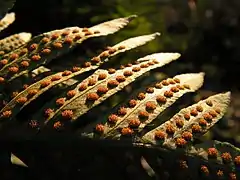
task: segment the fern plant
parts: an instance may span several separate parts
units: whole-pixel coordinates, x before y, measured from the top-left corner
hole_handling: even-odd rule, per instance
[[[4,39],[0,41],[1,46],[0,61],[0,84],[2,104],[0,115],[1,131],[8,131],[12,128],[21,128],[31,129],[33,134],[46,134],[50,132],[64,133],[69,132],[80,139],[92,139],[96,142],[110,142],[114,146],[118,144],[124,147],[130,144],[139,149],[154,149],[164,162],[167,168],[172,169],[177,163],[177,168],[181,169],[178,174],[181,178],[195,179],[216,177],[222,179],[235,179],[239,178],[240,150],[227,142],[211,141],[199,143],[199,138],[224,116],[230,101],[230,91],[214,95],[191,106],[182,109],[167,121],[159,118],[162,113],[186,93],[195,92],[204,84],[204,72],[183,74],[154,83],[145,88],[141,88],[133,94],[103,116],[96,119],[86,121],[83,117],[86,113],[90,113],[94,107],[99,106],[105,101],[146,73],[176,60],[180,57],[180,53],[156,53],[142,57],[128,64],[123,64],[115,68],[106,69],[103,65],[110,61],[117,55],[146,44],[160,35],[159,33],[130,38],[110,47],[99,54],[70,68],[60,72],[54,72],[43,66],[72,50],[84,41],[90,38],[104,36],[115,33],[129,24],[137,16],[133,15],[108,21],[88,28],[70,27],[41,34],[32,38],[30,33],[20,33]],[[9,13],[0,22],[2,30],[14,21],[14,13]],[[20,122],[19,114],[23,111],[32,111],[31,106],[35,108],[31,116],[24,116]],[[147,155],[141,155],[143,161],[147,161],[144,166],[150,162]],[[161,170],[151,165],[155,174],[161,174]],[[20,160],[13,156],[12,162],[19,164]],[[82,77],[86,72],[90,72],[90,76]],[[43,95],[52,91],[47,99]]]

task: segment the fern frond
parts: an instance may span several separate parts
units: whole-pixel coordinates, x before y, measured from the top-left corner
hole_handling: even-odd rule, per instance
[[[0,56],[1,56],[14,50],[18,48],[29,41],[30,40],[32,35],[31,34],[31,33],[22,32],[22,33],[15,34],[5,38],[1,40],[0,41]]]
[[[69,91],[46,105],[37,115],[32,118],[35,120],[40,120],[44,118],[44,114],[48,111],[47,116],[45,123],[49,122],[54,123],[59,118],[60,121],[64,123],[64,121],[69,111],[70,117],[68,120],[72,122],[85,113],[93,107],[99,104],[109,97],[115,93],[119,91],[132,82],[138,77],[147,72],[153,69],[163,66],[168,63],[179,58],[180,54],[176,53],[158,53],[151,56],[143,62],[119,70],[109,69],[109,71],[100,69],[95,72],[94,74],[87,78],[77,85],[75,89]],[[54,119],[53,122],[49,120]]]
[[[15,13],[13,12],[11,13],[7,13],[0,21],[0,31],[1,31],[6,28],[15,21]]]
[[[99,58],[100,61],[96,61],[95,66],[92,62],[93,65],[89,64],[89,66],[86,66],[86,63],[82,64],[82,67],[76,68],[78,67],[73,67],[72,71],[67,70],[63,72],[61,72],[48,76],[33,84],[15,96],[0,112],[0,114],[7,110],[11,109],[12,113],[11,117],[14,117],[19,111],[30,103],[38,97],[43,93],[50,89],[50,88],[67,80],[83,73],[97,68],[99,65],[106,61],[111,57],[118,54],[134,48],[144,44],[154,39],[158,34],[159,33],[153,33],[155,34],[141,36],[128,39],[115,45],[107,50],[101,53],[100,55],[93,58],[91,59]],[[20,99],[24,99],[26,100],[23,104],[19,104],[18,100]],[[104,57],[101,55],[105,52],[108,52],[109,55]],[[46,84],[46,87],[43,87],[43,84]]]
[[[104,137],[117,138],[121,137],[121,129],[128,127],[132,128],[136,131],[141,131],[146,125],[150,123],[162,112],[167,108],[173,104],[176,100],[186,93],[195,91],[201,87],[203,83],[203,73],[196,74],[186,74],[178,75],[172,78],[167,79],[155,84],[155,87],[150,87],[146,89],[146,92],[139,93],[136,98],[133,98],[128,101],[127,105],[121,105],[117,112],[112,114],[108,116],[108,119],[104,120],[100,120],[82,130],[84,136],[92,137],[93,135],[98,134]],[[96,129],[101,126],[103,131],[99,134]],[[116,121],[111,121],[114,119]]]
[[[228,92],[226,93],[221,93],[210,97],[184,109],[183,109],[175,115],[170,120],[166,122],[149,132],[144,135],[142,139],[147,142],[149,142],[155,145],[161,145],[171,149],[175,149],[179,146],[185,146],[189,142],[190,142],[195,138],[205,133],[223,116],[226,111],[230,101],[230,93]],[[162,138],[159,142],[158,138],[158,134],[160,137],[160,133]]]
[[[62,55],[69,51],[85,40],[92,37],[103,36],[114,33],[122,28],[127,25],[134,16],[129,17],[116,19],[95,26],[91,28],[81,28],[77,27],[65,28],[66,29],[52,31],[35,37],[24,46],[10,53],[9,53],[2,57],[7,60],[8,63],[0,69],[1,83],[2,81],[0,88],[2,88],[4,82],[9,82],[22,75],[38,67],[43,64],[49,63],[53,59]]]

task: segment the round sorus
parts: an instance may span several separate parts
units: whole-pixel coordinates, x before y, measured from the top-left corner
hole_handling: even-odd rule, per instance
[[[143,93],[139,93],[137,96],[137,97],[139,100],[143,100],[145,98],[145,94]]]
[[[166,133],[171,134],[169,135],[173,135],[175,133],[175,129],[172,124],[167,124],[165,128],[166,128]]]
[[[95,78],[90,78],[88,81],[88,85],[91,86],[95,85],[97,81]]]
[[[53,45],[53,47],[58,49],[63,47],[62,43],[60,42],[55,42],[51,45]]]
[[[130,76],[134,73],[131,71],[127,70],[125,71],[124,71],[123,75],[126,76]]]
[[[180,83],[180,79],[177,78],[173,78],[173,79],[175,82],[176,83]]]
[[[7,64],[8,62],[8,60],[6,59],[4,59],[0,61],[0,64],[3,66]]]
[[[67,97],[70,98],[74,97],[77,93],[75,90],[69,90],[67,93]]]
[[[156,59],[155,59],[152,61],[156,64],[158,64],[160,62]]]
[[[198,112],[202,112],[203,111],[203,107],[199,105],[197,107],[196,105],[196,109]]]
[[[199,125],[204,127],[207,126],[207,121],[205,119],[201,118],[199,121]]]
[[[224,175],[222,170],[218,170],[216,174],[217,174],[218,177],[223,177]]]
[[[53,109],[49,108],[45,110],[44,113],[45,118],[46,117],[50,117],[50,115],[54,112]]]
[[[64,43],[68,44],[72,44],[73,42],[72,38],[68,37],[64,39]]]
[[[171,87],[170,91],[171,91],[175,93],[179,91],[180,90],[176,87]]]
[[[123,82],[127,79],[122,75],[118,75],[117,77],[116,75],[116,80],[121,83],[122,82]]]
[[[183,88],[190,89],[190,86],[187,84],[182,85],[185,87]]]
[[[117,50],[114,48],[110,48],[112,49],[109,49],[108,53],[109,51],[109,54],[114,54]]]
[[[169,85],[169,82],[167,80],[163,80],[162,83],[162,85],[167,86]]]
[[[104,86],[100,86],[99,88],[98,86],[97,93],[102,94],[104,94],[108,92],[108,88]]]
[[[231,154],[227,152],[223,152],[225,153],[222,153],[221,157],[224,163],[228,163],[231,162],[232,158]]]
[[[73,115],[73,111],[71,110],[64,110],[61,114],[64,119],[72,119]]]
[[[63,77],[60,75],[54,75],[53,77],[52,75],[51,81],[57,81],[61,79]]]
[[[91,66],[91,62],[84,62],[82,66],[86,68],[86,67],[90,67]]]
[[[21,97],[16,100],[17,103],[22,105],[27,102],[27,98],[25,97]]]
[[[191,117],[189,113],[185,113],[184,116],[185,119],[188,120],[191,118]]]
[[[109,80],[108,82],[108,86],[111,87],[115,87],[119,85],[119,82],[116,80]]]
[[[32,128],[36,128],[40,126],[39,125],[38,121],[34,120],[29,120],[31,121],[27,124]]]
[[[180,84],[176,85],[176,87],[180,90],[184,90],[184,86],[182,85],[178,85]]]
[[[160,89],[162,88],[162,84],[160,83],[156,83],[155,86],[155,88]]]
[[[184,124],[184,120],[179,118],[178,117],[175,121],[176,125],[178,128],[182,128]]]
[[[165,91],[164,94],[164,96],[168,98],[173,97],[173,92],[171,91]]]
[[[137,102],[136,100],[132,99],[128,102],[129,107],[133,108],[134,107],[136,106]]]
[[[118,116],[115,114],[111,114],[110,116],[109,114],[108,121],[109,123],[114,124],[118,121]]]
[[[240,166],[240,156],[236,156],[234,159],[234,162],[236,166]]]
[[[90,31],[86,32],[85,31],[85,36],[93,35],[94,33]]]
[[[121,135],[126,136],[131,136],[133,134],[133,130],[128,127],[124,127],[126,128],[122,128],[121,133]]]
[[[65,98],[58,98],[56,101],[56,105],[59,106],[60,106],[64,105],[65,101]]]
[[[30,45],[28,49],[28,50],[32,51],[36,49],[37,49],[38,45],[35,43],[34,43]]]
[[[154,134],[154,138],[157,140],[164,140],[166,136],[165,132],[160,130],[157,130]]]
[[[141,68],[146,68],[150,66],[146,63],[140,65]]]
[[[52,52],[51,51],[49,48],[46,48],[42,50],[41,53],[46,55]]]
[[[88,87],[89,86],[85,83],[81,83],[78,88],[80,90],[78,91],[83,91],[87,89]]]
[[[235,173],[229,173],[229,180],[237,180],[237,177]]]
[[[102,80],[106,78],[107,76],[107,74],[105,73],[100,73],[98,76],[98,80]]]
[[[191,109],[190,114],[193,116],[197,116],[198,115],[198,111],[195,109]]]
[[[203,165],[202,165],[200,169],[201,172],[206,176],[210,175],[209,174],[209,171],[207,167]]]
[[[90,101],[95,101],[99,99],[99,95],[96,93],[89,93],[87,96],[87,100]]]
[[[62,74],[62,76],[68,76],[72,74],[72,72],[68,70],[65,70]]]
[[[10,55],[10,60],[14,60],[18,58],[20,56],[18,54],[14,53]]]
[[[18,67],[14,66],[8,68],[9,72],[13,73],[17,73],[19,69]]]
[[[99,57],[93,57],[91,60],[92,63],[95,64],[99,63],[101,60],[101,58]]]
[[[82,38],[83,37],[79,34],[76,34],[74,38],[74,40],[78,40]]]
[[[171,84],[175,84],[176,82],[172,79],[170,78],[166,80],[169,82],[167,83]]]
[[[28,67],[29,66],[29,62],[25,60],[26,61],[22,61],[21,64],[22,67]]]
[[[111,68],[109,70],[108,68],[108,73],[111,74],[115,73],[117,71],[115,69]]]
[[[1,116],[3,118],[8,118],[12,115],[12,111],[10,110],[6,110],[8,111],[4,111]]]
[[[50,80],[44,80],[40,82],[41,87],[43,88],[48,86],[52,83],[51,82]]]
[[[147,93],[153,93],[154,92],[154,88],[152,87],[148,87],[146,90]]]
[[[149,115],[150,114],[146,111],[140,111],[138,115],[140,119],[148,119]]]
[[[52,34],[51,39],[55,40],[59,37],[59,33],[54,33],[56,34]]]
[[[192,133],[187,131],[186,131],[182,133],[182,139],[183,137],[186,141],[190,141],[192,138]]]
[[[157,102],[160,103],[166,103],[167,101],[166,97],[162,96],[163,95],[158,95],[156,98]]]
[[[152,111],[156,109],[157,105],[155,103],[148,101],[150,102],[148,102],[144,105],[146,105],[146,110],[148,111]]]
[[[156,64],[152,61],[148,62],[148,65],[150,66]]]
[[[45,37],[41,40],[43,43],[47,43],[51,40],[49,38]]]
[[[206,114],[203,114],[203,117],[206,121],[211,122],[213,117],[208,113],[204,113]]]
[[[103,134],[104,132],[104,125],[100,124],[97,124],[95,127],[95,131],[100,134]]]
[[[3,83],[5,80],[3,77],[0,77],[0,83]]]
[[[123,116],[127,114],[127,108],[124,107],[120,107],[117,113],[119,116]]]
[[[32,61],[39,61],[41,58],[41,56],[39,55],[33,55],[31,58]]]
[[[81,70],[81,68],[79,67],[74,66],[72,69],[73,72],[76,72]]]
[[[129,123],[129,127],[131,128],[135,128],[139,127],[139,126],[141,123],[139,119],[131,119]]]
[[[109,56],[109,55],[108,51],[105,51],[100,54],[100,58],[105,58]]]
[[[32,89],[28,91],[28,95],[31,97],[37,94],[38,92],[38,90],[36,89]]]
[[[201,126],[197,125],[199,124],[195,124],[193,125],[192,126],[192,132],[195,133],[200,133],[201,131]]]
[[[118,50],[121,50],[127,48],[123,45],[120,45],[118,48]]]
[[[218,154],[218,152],[216,148],[208,148],[207,153],[208,153],[208,157],[211,158],[217,158]]]
[[[185,139],[181,138],[177,138],[175,141],[176,146],[179,147],[184,147],[187,143],[187,141]]]
[[[213,110],[211,110],[208,112],[213,118],[217,117],[217,113]]]
[[[59,121],[58,121],[54,123],[53,126],[54,129],[58,130],[63,126],[61,122]]]
[[[120,69],[124,69],[126,67],[124,65],[120,65]]]
[[[133,72],[137,72],[141,70],[141,68],[137,66],[133,67],[132,70]]]
[[[67,30],[63,32],[62,33],[61,35],[63,36],[66,36],[70,34],[70,30]]]

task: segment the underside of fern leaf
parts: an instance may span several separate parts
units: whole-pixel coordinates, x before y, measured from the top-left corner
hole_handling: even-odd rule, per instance
[[[93,137],[94,135],[99,136],[104,138],[106,137],[111,138],[118,139],[124,134],[124,130],[127,130],[132,133],[136,132],[140,132],[146,125],[150,123],[162,112],[167,108],[173,104],[176,100],[186,93],[195,91],[201,87],[203,83],[203,73],[196,74],[186,74],[178,75],[172,78],[167,79],[155,84],[155,87],[148,87],[145,92],[140,92],[137,96],[129,100],[118,108],[117,112],[109,115],[106,120],[100,119],[98,121],[82,130],[84,136]]]
[[[160,34],[156,33],[155,33],[150,35],[145,35],[128,39],[115,45],[112,47],[108,47],[108,49],[92,59],[91,61],[83,63],[81,67],[74,67],[70,70],[68,70],[51,75],[44,78],[28,87],[24,90],[16,95],[0,112],[0,114],[6,111],[11,109],[12,113],[11,118],[15,116],[19,111],[30,103],[38,97],[43,93],[48,90],[52,87],[61,83],[69,79],[88,71],[95,69],[101,64],[108,60],[112,57],[118,54],[137,47],[142,45],[152,40],[157,36]],[[21,105],[19,102],[19,100],[24,100],[24,101]],[[45,88],[43,84],[47,84]],[[104,56],[103,55],[103,54],[108,54]]]
[[[131,65],[131,67],[126,67],[123,69],[116,70],[114,69],[105,70],[101,69],[97,70],[93,75],[84,80],[73,89],[63,94],[52,101],[46,104],[42,110],[32,117],[34,120],[38,120],[45,119],[45,123],[50,122],[50,126],[55,126],[54,124],[58,123],[65,124],[63,123],[69,121],[73,122],[92,108],[122,89],[143,74],[151,70],[165,65],[178,58],[179,58],[180,54],[176,53],[160,53],[147,56],[143,62],[141,57],[141,62],[137,61],[135,65]]]
[[[171,119],[158,127],[147,133],[142,137],[143,141],[153,143],[151,144],[163,146],[171,149],[175,149],[178,147],[182,147],[186,146],[189,142],[193,141],[195,138],[200,136],[207,132],[214,124],[218,122],[222,117],[226,111],[230,101],[230,94],[229,92],[223,93],[212,96],[193,105],[182,110],[171,118]]]
[[[13,13],[7,13],[0,21],[0,31],[1,31],[6,28],[15,21],[15,13],[11,12]]]
[[[65,28],[66,29],[52,31],[35,37],[25,45],[18,49],[14,51],[3,56],[3,57],[7,62],[0,70],[0,76],[1,84],[0,88],[2,88],[5,82],[10,82],[20,76],[38,67],[43,64],[49,63],[53,59],[62,55],[66,53],[88,38],[108,35],[116,32],[128,24],[135,16],[128,16],[130,17],[116,19],[94,26],[90,28],[81,28],[77,27]]]

